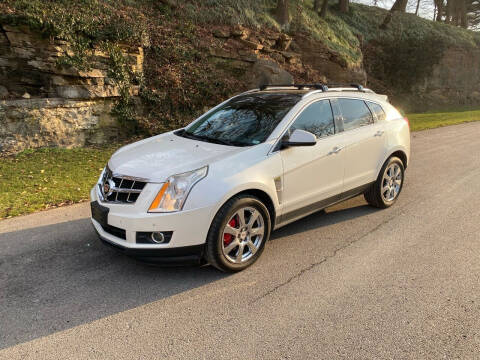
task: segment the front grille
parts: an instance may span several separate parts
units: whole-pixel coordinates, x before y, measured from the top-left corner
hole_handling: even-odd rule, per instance
[[[114,175],[107,165],[101,181],[99,185],[99,189],[104,201],[110,202],[125,203],[131,204],[135,203],[146,184],[146,182],[133,177]]]

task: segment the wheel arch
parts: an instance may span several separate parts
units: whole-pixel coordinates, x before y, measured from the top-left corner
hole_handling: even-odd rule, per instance
[[[256,188],[248,188],[235,193],[223,201],[221,205],[217,211],[227,202],[234,197],[244,195],[250,195],[255,197],[259,199],[266,206],[270,216],[271,224],[271,229],[273,230],[275,225],[276,213],[275,205],[273,200],[269,194],[263,190]]]
[[[407,167],[408,163],[408,159],[406,153],[402,150],[398,150],[390,154],[387,158],[387,159],[393,156],[399,157],[402,162],[405,170]]]
[[[404,169],[406,169],[408,164],[408,160],[407,153],[404,148],[395,148],[388,152],[387,151],[387,155],[382,162],[378,164],[378,167],[376,172],[377,176],[377,178],[379,174],[381,169],[385,163],[390,157],[395,156],[399,158],[402,162],[404,166]]]

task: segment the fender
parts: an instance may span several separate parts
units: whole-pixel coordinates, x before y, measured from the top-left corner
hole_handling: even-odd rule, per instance
[[[402,146],[399,145],[390,149],[389,150],[387,153],[388,155],[384,157],[383,161],[380,164],[377,168],[376,171],[376,177],[377,179],[381,169],[387,160],[389,158],[395,153],[399,151],[403,152],[405,155],[406,160],[407,158],[407,164],[405,164],[405,168],[407,167],[409,159],[408,151],[406,147]]]

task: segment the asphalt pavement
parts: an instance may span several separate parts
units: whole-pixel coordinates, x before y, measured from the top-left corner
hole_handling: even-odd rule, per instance
[[[445,359],[480,359],[480,122],[412,133],[412,157],[403,191],[397,203],[388,210],[372,209],[359,197],[303,219],[274,232],[261,258],[253,267],[235,275],[223,274],[208,266],[165,268],[149,266],[126,257],[99,243],[88,219],[88,203],[0,222],[0,359]]]

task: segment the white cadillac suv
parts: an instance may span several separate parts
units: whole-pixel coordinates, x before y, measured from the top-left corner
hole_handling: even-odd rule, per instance
[[[208,263],[224,271],[238,271],[246,268],[260,257],[272,230],[346,199],[363,194],[368,203],[379,208],[387,208],[396,201],[401,191],[410,154],[410,134],[408,121],[383,97],[359,85],[328,86],[319,85],[266,86],[240,94],[220,104],[184,128],[156,136],[122,147],[112,156],[91,193],[92,222],[99,236],[104,242],[145,261],[166,262],[191,262]]]

